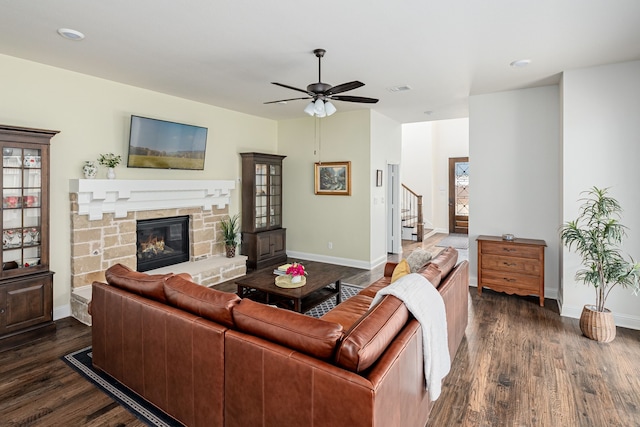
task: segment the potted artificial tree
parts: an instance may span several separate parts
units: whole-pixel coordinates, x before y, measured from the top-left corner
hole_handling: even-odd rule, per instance
[[[235,257],[236,252],[236,248],[239,243],[239,214],[235,214],[237,215],[227,217],[227,218],[222,220],[221,223],[223,238],[225,243],[226,255],[229,259]]]
[[[606,299],[614,286],[631,287],[636,296],[640,288],[639,282],[640,266],[630,256],[628,261],[624,258],[619,247],[625,234],[626,227],[618,222],[622,210],[619,204],[614,198],[607,196],[608,189],[593,188],[585,192],[587,197],[583,198],[577,220],[567,222],[562,226],[561,233],[562,242],[569,250],[573,250],[581,257],[584,268],[576,272],[575,279],[595,288],[596,294],[596,305],[584,305],[580,320],[580,328],[584,335],[593,340],[610,343],[615,337],[616,329],[611,311],[606,308]]]

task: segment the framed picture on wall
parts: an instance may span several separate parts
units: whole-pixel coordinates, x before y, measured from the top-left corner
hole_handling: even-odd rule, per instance
[[[315,163],[315,195],[351,195],[351,180],[350,161],[342,162],[319,162]]]

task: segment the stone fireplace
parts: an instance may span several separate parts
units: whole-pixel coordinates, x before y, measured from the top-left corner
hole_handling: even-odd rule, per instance
[[[238,255],[234,258],[226,258],[221,232],[220,221],[227,216],[231,190],[235,187],[234,181],[175,180],[115,180],[77,179],[70,182],[71,222],[71,261],[72,315],[84,323],[90,324],[90,317],[86,312],[86,306],[90,300],[92,281],[105,281],[104,271],[118,262],[137,271],[138,254],[137,231],[138,223],[144,224],[151,220],[181,217],[188,222],[187,240],[188,244],[186,262],[160,268],[152,266],[147,273],[186,272],[193,276],[195,282],[205,286],[209,286],[244,275],[246,271],[246,257]],[[176,229],[169,228],[166,232],[170,239],[176,237]]]

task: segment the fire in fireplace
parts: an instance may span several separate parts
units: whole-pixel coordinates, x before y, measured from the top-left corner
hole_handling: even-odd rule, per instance
[[[187,261],[189,260],[189,237],[188,233],[189,221],[189,216],[176,217],[142,220],[137,221],[137,271],[142,272]]]

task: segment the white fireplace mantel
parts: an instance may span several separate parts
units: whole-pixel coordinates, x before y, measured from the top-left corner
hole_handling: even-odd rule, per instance
[[[213,205],[221,209],[230,203],[230,191],[235,188],[235,181],[231,180],[133,180],[111,179],[70,179],[69,184],[69,192],[78,194],[78,215],[88,215],[90,220],[101,220],[104,213],[113,213],[116,218],[126,217],[128,212],[177,208],[200,207],[205,210],[210,210]]]

